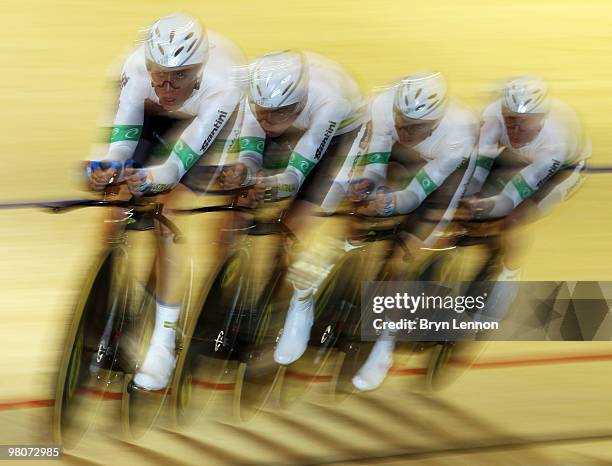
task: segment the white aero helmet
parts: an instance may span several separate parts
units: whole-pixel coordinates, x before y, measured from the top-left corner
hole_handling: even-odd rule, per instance
[[[179,13],[160,18],[148,28],[145,43],[145,53],[147,61],[155,63],[161,66],[170,68],[191,65],[203,64],[208,60],[209,47],[208,40],[205,30],[197,19],[186,14]]]
[[[447,88],[445,80],[440,72],[424,72],[405,77],[400,81],[395,92],[394,103],[394,109],[407,118],[413,119],[432,120],[439,120],[444,114],[447,102]]]
[[[548,87],[545,81],[539,77],[531,76],[519,76],[510,79],[505,86],[502,101],[504,107],[514,113],[521,114],[544,113],[548,112],[550,105],[550,100],[548,97]]]
[[[251,66],[248,81],[248,94],[250,101],[261,107],[268,108],[277,108],[303,102],[307,95],[308,89],[308,71],[306,59],[303,53],[291,50],[271,53],[258,58]]]

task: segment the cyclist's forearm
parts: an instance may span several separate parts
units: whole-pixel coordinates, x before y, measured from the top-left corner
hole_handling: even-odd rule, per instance
[[[282,199],[294,196],[298,191],[304,179],[303,175],[295,170],[291,169],[287,169],[286,171],[280,174],[267,177],[264,178],[264,183],[265,185],[274,187],[276,192],[275,199]]]
[[[494,160],[493,158],[480,155],[476,161],[476,166],[468,187],[466,191],[466,195],[472,195],[478,193],[482,188],[484,184],[490,173],[491,168],[493,164]]]
[[[372,180],[375,184],[377,186],[384,183],[387,175],[388,161],[391,153],[376,152],[378,153],[370,153],[363,156],[365,167],[363,171],[363,177]]]
[[[175,187],[185,173],[182,163],[178,156],[173,152],[163,164],[149,167],[149,174],[151,178],[151,185],[148,189],[153,192],[161,192]]]
[[[263,180],[265,184],[274,188],[277,193],[275,197],[281,199],[294,196],[297,193],[307,176],[311,173],[318,161],[302,155],[296,151],[292,151],[287,167],[284,172],[277,175],[271,176]]]
[[[113,161],[116,162],[123,163],[132,157],[135,151],[137,145],[137,141],[124,141],[120,143],[115,143],[111,144],[108,153],[100,160],[109,162]]]
[[[108,161],[113,161],[123,163],[132,157],[137,147],[142,134],[142,124],[136,120],[134,120],[134,124],[115,124],[112,128],[108,152],[103,160]]]
[[[420,195],[418,188],[417,190],[411,183],[406,189],[399,191],[395,193],[395,212],[401,214],[406,214],[411,212],[418,208],[423,201],[424,197]]]
[[[330,189],[321,204],[321,208],[327,213],[331,213],[335,212],[338,206],[346,196],[348,191],[348,183],[343,183],[334,181]]]
[[[503,192],[495,196],[488,198],[484,198],[493,202],[492,208],[487,215],[487,217],[492,218],[498,218],[503,217],[509,214],[517,205],[513,199],[509,196]]]
[[[263,159],[262,155],[255,152],[243,152],[241,151],[238,162],[242,163],[246,166],[247,170],[247,174],[245,179],[244,184],[248,185],[253,181],[256,174],[263,166]]]
[[[114,161],[122,163],[131,158],[132,158],[143,132],[144,112],[144,106],[138,99],[134,100],[129,97],[129,89],[123,88],[118,108],[111,131],[109,149],[105,160]]]
[[[396,193],[396,212],[403,214],[409,213],[419,207],[424,200],[441,185],[450,173],[450,170],[436,168],[434,165],[436,161],[430,162],[416,174],[406,188]],[[429,167],[429,173],[427,170]]]
[[[491,217],[501,217],[508,214],[526,199],[530,197],[539,189],[540,185],[547,175],[550,176],[550,172],[545,172],[541,164],[532,164],[513,176],[511,180],[507,183],[502,191],[497,195],[489,198],[494,201],[494,206],[490,214]],[[547,166],[543,165],[544,169]]]

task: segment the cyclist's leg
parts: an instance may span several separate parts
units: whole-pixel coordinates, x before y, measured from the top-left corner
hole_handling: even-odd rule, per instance
[[[526,242],[527,238],[521,231],[521,226],[535,221],[551,213],[553,209],[573,194],[579,188],[583,181],[583,171],[586,162],[582,161],[572,166],[567,167],[559,171],[541,187],[531,198],[527,199],[512,212],[507,217],[500,250],[501,257],[498,274],[484,279],[498,282],[493,287],[487,300],[486,314],[478,314],[478,318],[499,321],[505,316],[517,295],[521,273],[522,259],[528,246]]]
[[[385,330],[373,347],[364,365],[353,381],[355,386],[361,390],[373,389],[381,383],[393,362],[392,356],[395,346],[395,334]],[[346,176],[347,161],[345,154],[352,153],[351,146],[360,142],[360,134],[358,130],[348,134],[344,139],[342,149],[336,152],[336,159],[327,159],[334,162],[331,169],[327,169],[322,177],[312,178],[313,182],[321,180],[321,184],[317,183],[310,195],[316,200],[313,204],[318,206],[330,200],[330,195],[337,196],[333,191],[337,184],[338,177]],[[391,189],[395,189],[406,184],[410,178],[413,171],[416,172],[423,162],[413,153],[406,150],[403,146],[397,145],[394,149],[389,169],[388,183]],[[399,267],[390,272],[394,275],[399,275],[403,264],[404,252],[398,249],[387,263],[387,267],[393,267],[388,264],[395,264]],[[320,284],[339,256],[328,252],[320,255],[329,266],[324,273],[320,273]],[[340,238],[340,247],[334,248],[342,253],[346,248],[342,248],[342,239],[350,229],[349,223],[345,222],[335,236],[329,238]],[[311,290],[316,291],[316,286],[311,286]],[[354,165],[349,159],[348,164]],[[312,264],[313,260],[305,262]],[[338,204],[336,200],[331,204]],[[295,269],[299,269],[297,262]],[[323,189],[318,188],[322,185]]]
[[[149,348],[143,362],[134,378],[134,383],[140,387],[151,390],[162,389],[166,387],[174,369],[175,357],[176,328],[180,315],[185,282],[187,275],[185,244],[173,242],[173,235],[165,226],[159,226],[157,232],[156,275],[157,279],[155,297],[156,309],[155,322]],[[153,161],[168,154],[178,134],[188,125],[190,120],[179,120],[155,116],[149,119],[150,123],[134,155],[134,160],[143,165],[149,164]],[[167,204],[174,194],[160,195],[160,202]]]
[[[289,364],[300,358],[306,350],[315,316],[314,295],[331,270],[343,251],[342,233],[344,229],[343,224],[337,221],[331,222],[333,228],[330,230],[330,222],[322,222],[311,214],[319,209],[343,164],[344,159],[359,132],[356,130],[333,138],[326,152],[304,183],[284,220],[286,224],[299,239],[307,243],[293,258],[288,275],[293,288],[293,293],[287,313],[283,332],[275,350],[274,357],[278,364]]]
[[[232,114],[208,150],[200,159],[185,175],[180,184],[187,188],[192,195],[205,196],[212,189],[219,189],[216,185],[216,177],[222,168],[237,161],[239,153],[239,139],[243,113],[243,109],[240,105]],[[227,212],[221,216],[209,215],[195,217],[194,221],[199,224],[195,228],[198,232],[198,239],[203,238],[206,242],[206,266],[214,269],[226,259],[229,247],[241,238],[240,230],[248,225],[253,219],[241,213]],[[225,199],[217,202],[230,204],[234,195],[229,193]],[[213,249],[207,246],[212,242],[215,246]],[[178,201],[178,195],[172,199]],[[177,187],[176,192],[182,192]]]
[[[157,271],[157,279],[155,296],[156,308],[155,322],[149,348],[143,363],[133,381],[140,387],[152,390],[157,390],[166,387],[174,369],[175,361],[175,352],[176,330],[181,311],[181,304],[187,278],[186,244],[174,242],[172,233],[165,227],[161,225],[157,234],[158,244],[156,265]]]
[[[397,247],[389,264],[392,280],[417,280],[424,268],[428,267],[436,248],[444,248],[449,245],[446,234],[451,229],[454,212],[469,180],[469,173],[466,166],[458,169],[431,195],[423,203],[418,209],[413,212],[403,226],[403,231],[399,232],[404,247]],[[366,361],[353,378],[352,383],[359,391],[367,391],[376,389],[383,383],[393,363],[393,355],[397,333],[389,330],[384,330],[373,347]],[[414,170],[418,170],[419,164],[415,157],[406,150],[392,155],[397,165],[392,172],[392,183],[399,187],[406,184]]]

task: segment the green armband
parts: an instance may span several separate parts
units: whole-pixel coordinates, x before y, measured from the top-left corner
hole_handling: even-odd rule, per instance
[[[361,165],[377,164],[387,164],[390,158],[391,154],[390,152],[375,152],[371,153],[365,154],[362,158],[360,162]]]
[[[422,168],[415,176],[416,179],[426,194],[428,196],[438,188],[438,186]]]
[[[258,137],[242,137],[239,139],[240,151],[251,151],[263,155],[264,151],[265,143],[265,139]]]
[[[291,166],[295,168],[299,171],[306,177],[312,170],[316,164],[316,163],[307,159],[298,153],[294,151],[291,155],[287,167]]]
[[[135,141],[139,140],[142,133],[142,125],[117,125],[112,128],[110,140],[111,144],[112,143],[125,140]]]
[[[200,155],[193,151],[185,141],[180,138],[173,148],[173,152],[177,154],[183,165],[185,171],[189,170],[197,161],[200,157]]]
[[[511,180],[514,186],[517,190],[522,200],[529,198],[530,196],[534,194],[535,190],[528,185],[528,184],[520,173],[514,176]]]
[[[494,163],[494,159],[489,157],[482,156],[478,156],[476,162],[476,167],[480,167],[489,171],[490,171]]]

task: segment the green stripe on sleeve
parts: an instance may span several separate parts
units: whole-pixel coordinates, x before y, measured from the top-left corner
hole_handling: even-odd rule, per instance
[[[240,151],[250,151],[258,153],[263,155],[265,143],[265,139],[258,137],[241,137],[239,140],[240,147]]]
[[[494,159],[492,158],[487,157],[483,156],[478,156],[476,162],[476,166],[479,167],[486,169],[486,170],[490,171],[494,163]]]
[[[191,149],[187,143],[180,138],[173,148],[173,152],[175,152],[181,161],[185,170],[189,170],[197,161],[201,156]]]
[[[524,200],[528,198],[534,194],[535,190],[531,188],[520,173],[518,173],[511,180],[514,186],[517,190],[522,199]]]
[[[424,170],[419,170],[415,176],[415,177],[426,194],[429,195],[439,187],[436,184]]]
[[[111,143],[126,140],[135,141],[139,141],[142,131],[142,125],[115,125],[112,130],[110,139]]]
[[[316,163],[309,160],[304,157],[298,153],[294,151],[291,155],[287,166],[291,166],[295,168],[299,171],[304,174],[305,178],[310,173],[316,164]]]
[[[366,154],[362,157],[361,165],[377,164],[387,164],[391,155],[391,152],[374,152]]]

